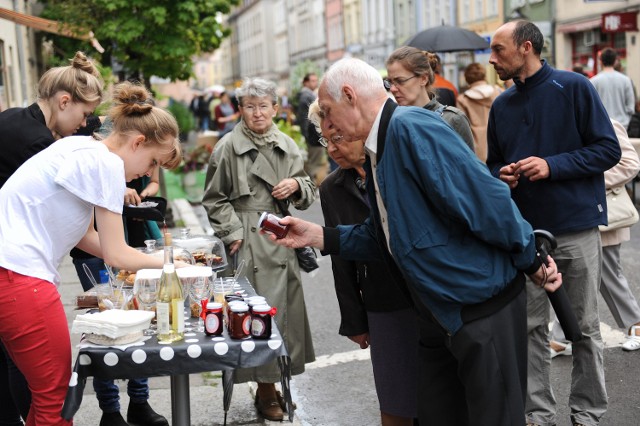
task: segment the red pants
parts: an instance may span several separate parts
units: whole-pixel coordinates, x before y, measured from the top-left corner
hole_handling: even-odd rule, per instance
[[[32,402],[26,426],[72,425],[72,421],[66,421],[61,418],[61,411],[71,375],[71,346],[67,320],[57,289],[52,283],[39,279],[22,275],[0,267],[0,337],[13,361],[25,376],[32,394]]]

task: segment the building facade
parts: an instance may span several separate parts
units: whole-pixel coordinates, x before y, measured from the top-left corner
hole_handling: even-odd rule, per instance
[[[640,11],[640,0],[633,0],[614,2],[593,2],[581,0],[567,0],[557,3],[556,10],[557,23],[555,29],[555,57],[558,68],[565,69],[571,69],[574,64],[580,64],[589,76],[599,72],[598,53],[607,46],[613,48],[619,53],[623,70],[633,81],[635,86],[639,88],[640,80],[640,35],[638,31],[638,11]]]
[[[13,107],[24,107],[34,102],[36,97],[36,89],[42,62],[35,42],[34,31],[29,27],[15,23],[5,18],[0,18],[0,111]],[[0,0],[0,8],[6,9],[11,12],[16,12],[24,14],[31,14],[35,1]]]

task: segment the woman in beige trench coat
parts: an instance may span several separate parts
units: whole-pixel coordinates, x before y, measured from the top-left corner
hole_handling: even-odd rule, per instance
[[[220,140],[212,154],[207,172],[205,193],[203,200],[212,227],[228,248],[229,255],[237,254],[239,259],[244,259],[246,275],[258,294],[264,296],[270,304],[278,309],[275,319],[291,358],[291,375],[304,373],[305,364],[315,359],[299,270],[295,251],[274,244],[260,235],[257,225],[261,213],[265,211],[280,215],[273,197],[291,204],[298,209],[306,209],[315,199],[315,186],[304,171],[302,157],[294,141],[278,130],[273,121],[277,111],[276,85],[260,78],[246,79],[236,93],[242,119],[234,129]],[[240,383],[250,381],[257,381],[256,404],[261,415],[270,420],[283,420],[283,399],[273,385],[280,380],[280,372],[275,361],[262,367],[235,370],[235,382]],[[272,194],[266,189],[265,181],[274,187]],[[251,151],[258,153],[254,163],[251,157]]]

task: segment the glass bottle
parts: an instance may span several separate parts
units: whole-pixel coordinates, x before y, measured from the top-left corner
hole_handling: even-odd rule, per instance
[[[158,341],[161,343],[170,343],[184,339],[184,296],[181,282],[175,270],[175,266],[173,262],[173,251],[171,234],[165,234],[164,257],[164,264],[159,286],[156,306],[157,314],[157,321]]]

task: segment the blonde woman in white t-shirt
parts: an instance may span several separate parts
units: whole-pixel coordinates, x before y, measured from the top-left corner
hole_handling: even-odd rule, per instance
[[[144,175],[150,176],[157,167],[176,168],[181,159],[177,122],[171,114],[151,104],[150,94],[143,86],[124,83],[114,89],[114,103],[109,115],[113,122],[113,132],[101,142],[86,135],[65,138],[30,158],[9,179],[0,191],[0,336],[13,360],[25,376],[32,392],[32,402],[27,424],[67,425],[72,423],[61,419],[60,414],[71,374],[71,347],[66,317],[57,289],[61,279],[57,270],[64,256],[75,246],[103,259],[111,265],[128,270],[162,267],[162,260],[142,253],[128,246],[124,238],[122,212],[126,182]],[[93,209],[99,230],[95,231],[93,225]]]

